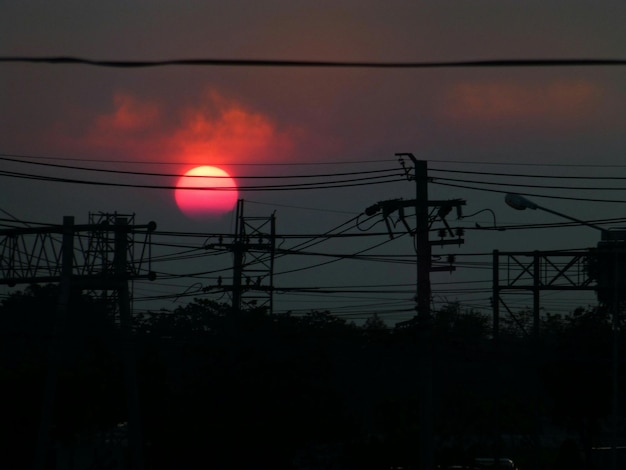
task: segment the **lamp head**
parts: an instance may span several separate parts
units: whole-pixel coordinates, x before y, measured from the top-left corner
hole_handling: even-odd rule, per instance
[[[505,197],[505,202],[511,207],[517,210],[522,210],[529,209],[536,210],[539,206],[531,201],[518,194],[507,193]]]
[[[364,211],[367,216],[371,216],[377,213],[381,208],[380,202],[366,208],[365,211]]]

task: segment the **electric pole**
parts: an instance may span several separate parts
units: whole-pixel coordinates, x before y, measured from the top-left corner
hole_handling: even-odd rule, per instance
[[[431,268],[431,248],[429,236],[428,187],[428,173],[426,161],[418,161],[413,154],[408,154],[414,165],[414,173],[416,189],[415,206],[415,214],[416,224],[415,233],[417,264],[417,278],[416,305],[418,326],[419,378],[419,444],[420,451],[419,456],[420,468],[424,470],[434,470],[434,445],[433,432],[434,428],[433,411],[433,397],[432,382],[433,378],[432,351],[432,321],[430,308],[431,294],[430,272]]]
[[[225,248],[233,252],[233,274],[232,285],[223,285],[220,280],[217,285],[203,287],[205,292],[216,290],[231,291],[231,308],[234,315],[240,314],[243,305],[267,308],[268,313],[273,313],[273,277],[275,253],[275,218],[274,214],[268,217],[244,217],[244,199],[239,199],[237,203],[235,232],[231,243],[225,243],[221,235],[217,243],[208,243],[204,249]]]
[[[235,234],[231,249],[232,249],[234,258],[233,267],[232,303],[233,314],[239,315],[241,310],[241,288],[244,246],[245,242],[245,232],[243,216],[244,204],[244,200],[240,198],[237,202],[236,211],[236,225]]]
[[[128,415],[129,443],[133,470],[143,470],[143,440],[136,365],[135,345],[132,335],[132,318],[130,306],[130,297],[128,283],[128,260],[127,256],[129,245],[128,236],[129,232],[128,219],[124,217],[115,217],[114,275],[117,286],[118,304],[120,315],[120,333],[122,346]]]
[[[62,240],[61,271],[59,279],[59,292],[55,315],[56,315],[53,328],[52,341],[44,386],[44,392],[34,466],[36,470],[45,468],[49,446],[50,436],[53,424],[53,418],[59,369],[62,361],[61,346],[65,339],[68,307],[70,297],[73,266],[74,234],[73,230],[74,224],[74,218],[70,216],[63,217]]]
[[[369,216],[381,211],[391,238],[393,234],[388,219],[392,213],[398,212],[398,216],[408,232],[414,236],[416,253],[416,316],[411,320],[395,326],[400,327],[416,327],[417,357],[419,380],[419,468],[423,470],[431,470],[435,469],[434,456],[433,356],[432,319],[430,306],[431,300],[431,290],[430,273],[434,271],[453,271],[453,257],[450,257],[450,266],[432,266],[431,245],[464,244],[462,229],[458,229],[454,232],[446,220],[446,216],[455,208],[460,219],[461,209],[466,201],[460,199],[431,201],[428,197],[428,175],[427,162],[417,160],[411,153],[397,153],[409,181],[415,181],[416,198],[412,200],[393,199],[376,203],[365,210],[365,214]],[[431,227],[438,220],[446,227],[439,230],[441,239],[432,241],[428,238]],[[411,229],[405,218],[404,209],[412,206],[415,211],[415,228]],[[408,156],[414,164],[413,172],[403,164],[402,156]]]

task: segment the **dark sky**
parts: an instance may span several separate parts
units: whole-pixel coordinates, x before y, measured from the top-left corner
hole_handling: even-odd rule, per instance
[[[626,201],[624,189],[609,191],[601,188],[625,186],[623,181],[600,178],[626,176],[624,153],[626,146],[626,68],[618,67],[401,69],[194,67],[123,69],[70,65],[4,63],[0,65],[0,154],[34,157],[30,161],[128,171],[180,174],[198,164],[220,165],[243,184],[280,184],[282,180],[256,180],[243,177],[326,174],[400,168],[394,153],[411,152],[437,170],[505,173],[496,177],[466,173],[435,173],[430,175],[460,179],[456,184],[481,187],[475,190],[432,184],[429,189],[432,199],[466,198],[466,214],[487,208],[495,212],[498,224],[559,222],[555,216],[536,212],[516,213],[504,204],[502,191],[511,190],[560,198],[533,198],[542,205],[586,220],[624,216],[624,203],[568,200],[561,197]],[[621,1],[461,1],[321,1],[142,2],[0,1],[0,56],[74,56],[95,59],[140,60],[203,58],[409,62],[496,59],[626,58],[626,4]],[[170,190],[107,188],[16,179],[3,176],[0,209],[23,221],[59,223],[66,214],[86,223],[89,211],[135,213],[138,224],[154,219],[162,231],[209,233],[232,232],[234,215],[202,221],[190,220],[179,212]],[[320,234],[342,224],[376,201],[415,195],[413,183],[400,181],[386,184],[302,191],[243,191],[249,216],[266,216],[276,211],[278,234]],[[311,296],[276,295],[277,310],[341,306],[347,313],[367,314],[380,307],[410,309],[415,270],[412,264],[342,261],[275,277],[276,286],[383,286],[401,284],[406,293]],[[467,231],[465,246],[434,250],[440,255],[488,253],[492,250],[582,248],[595,245],[600,233],[584,226],[551,230]],[[488,305],[489,292],[467,292],[469,280],[482,290],[490,289],[490,257],[467,256],[454,274],[433,274],[435,293],[435,302],[458,299],[480,307]],[[144,177],[82,172],[1,161],[0,168],[32,174],[135,184],[174,185],[175,177]],[[178,293],[214,282],[215,274],[136,286],[136,297],[157,292]],[[229,254],[165,264],[158,271],[188,273],[229,264]],[[309,249],[317,252],[352,253],[386,240],[382,237],[343,243],[324,242]],[[276,273],[321,262],[327,258],[286,256],[276,260]],[[405,236],[370,252],[412,255],[412,242]],[[489,212],[454,224],[469,228],[494,223]],[[580,299],[571,296],[568,303],[553,303],[552,308],[568,309]],[[596,179],[549,179],[545,176],[592,177]],[[167,241],[200,245],[205,241],[174,239]],[[469,184],[469,180],[491,181],[499,185]],[[288,249],[300,241],[288,239],[281,246]],[[369,230],[385,232],[380,222]],[[549,186],[569,186],[575,189],[557,190]],[[539,175],[535,178],[513,177],[519,174]]]

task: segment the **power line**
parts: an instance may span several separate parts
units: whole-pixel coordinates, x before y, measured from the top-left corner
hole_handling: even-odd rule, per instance
[[[497,176],[512,177],[525,178],[556,179],[588,180],[626,180],[626,177],[608,176],[575,176],[553,175],[524,174],[489,172],[484,172],[460,170],[431,169],[435,172],[468,174],[488,176]],[[626,165],[622,166],[621,165],[617,167],[626,167]]]
[[[276,207],[281,207],[295,209],[313,211],[329,213],[334,213],[352,215],[356,214],[353,212],[344,211],[325,208],[318,208],[298,206],[273,202],[271,203],[255,201],[250,200],[246,198],[246,203]]]
[[[295,162],[259,162],[255,163],[229,162],[218,162],[214,163],[205,161],[194,162],[182,161],[165,161],[114,159],[99,159],[87,157],[78,157],[1,153],[2,156],[20,159],[64,161],[77,161],[82,163],[86,161],[97,163],[112,163],[126,165],[193,165],[197,166],[208,165],[221,165],[251,167],[282,166],[316,166],[339,165],[359,165],[375,163],[396,163],[396,159],[347,160]],[[626,168],[626,164],[588,164],[554,163],[510,162],[480,160],[433,160],[430,162],[434,164],[476,165],[505,166],[564,168],[594,168],[601,169]],[[443,172],[456,172],[472,174],[492,174],[485,172],[474,172],[462,170],[449,170],[430,168],[428,170]],[[527,175],[532,177],[562,178],[558,176]],[[494,175],[511,176],[523,176],[514,174],[502,173],[493,173]],[[604,177],[596,177],[601,179]]]
[[[626,190],[626,187],[598,187],[562,186],[549,185],[527,184],[504,182],[483,181],[440,177],[434,177],[432,181],[434,182],[441,181],[448,181],[460,183],[478,184],[489,185],[515,187],[538,188],[544,189],[565,190],[577,190],[586,191],[584,190],[601,191],[607,190],[616,191]],[[626,180],[626,178],[622,179]]]
[[[295,250],[298,249],[302,250],[317,245],[326,241],[332,238],[342,237],[343,236],[347,237],[349,234],[344,233],[354,227],[350,226],[346,227],[345,226],[359,220],[360,214],[329,230],[320,236],[308,237],[310,240],[301,242],[292,247],[291,250]],[[338,233],[334,234],[333,232],[343,227],[345,227]]]
[[[219,191],[239,190],[240,191],[272,191],[322,189],[342,188],[349,187],[383,184],[395,182],[404,181],[404,175],[398,175],[374,176],[359,178],[347,179],[323,182],[274,185],[241,186],[225,187],[181,187],[169,185],[159,185],[137,184],[105,182],[54,177],[7,171],[0,171],[0,176],[15,178],[59,183],[76,184],[109,187],[118,187],[142,189],[154,189],[177,190],[175,189],[202,191],[202,190]]]
[[[323,262],[299,268],[296,268],[276,273],[274,273],[275,276],[297,272],[315,268],[330,264],[348,258],[344,257],[340,257]],[[393,239],[389,239],[372,246],[356,252],[356,253],[351,254],[351,257],[358,255],[376,248],[389,242]],[[400,238],[407,233],[402,233],[396,237],[396,239]]]
[[[551,167],[574,168],[626,168],[626,164],[582,164],[560,163],[541,163],[519,162],[486,161],[446,160],[437,160],[432,163],[447,163],[458,164],[479,165],[502,166],[512,166],[535,167]],[[444,171],[442,170],[434,170],[437,171]]]
[[[1,208],[0,207],[0,212],[1,212],[11,218],[9,219],[0,219],[0,222],[7,222],[18,223],[23,225],[28,226],[34,222],[27,222],[23,220],[19,219],[12,214],[5,210]]]
[[[191,175],[167,173],[141,172],[134,171],[114,170],[99,168],[93,168],[69,165],[25,161],[20,159],[4,157],[0,156],[0,161],[6,161],[30,165],[94,172],[140,176],[173,177],[178,178],[182,177],[189,178],[203,178],[226,179],[231,176],[217,176]],[[369,174],[373,174],[388,173],[392,172],[397,175],[400,175],[400,170],[396,168],[390,169],[348,172],[339,172],[322,174],[288,175],[283,175],[249,176],[237,175],[235,179],[282,179],[305,178],[318,178],[327,177],[350,176]]]
[[[65,161],[74,161],[85,162],[86,160],[97,163],[105,163],[151,165],[195,165],[199,166],[204,165],[222,165],[227,163],[213,163],[205,161],[199,162],[161,161],[139,160],[97,159],[84,157],[80,158],[57,156],[39,156],[20,154],[1,154],[7,157],[48,160]],[[279,166],[312,166],[335,165],[360,165],[374,163],[383,163],[396,162],[396,159],[375,159],[373,160],[344,161],[321,162],[272,162],[252,163],[228,162],[227,166],[248,166],[252,167]]]
[[[503,59],[481,60],[442,61],[390,62],[368,61],[331,61],[309,60],[253,59],[216,59],[208,58],[153,60],[101,60],[69,56],[0,56],[0,63],[23,63],[69,65],[84,65],[102,67],[125,68],[143,68],[173,66],[210,66],[233,67],[314,68],[368,68],[391,69],[422,69],[445,68],[486,68],[553,67],[580,67],[621,66],[626,65],[626,59],[573,58],[569,59]]]
[[[597,199],[589,198],[583,198],[538,194],[523,192],[518,193],[525,196],[563,200],[570,200],[584,202],[616,203],[622,204],[626,203],[626,200]],[[511,192],[509,191],[475,187],[464,185],[434,181],[432,183],[437,185],[453,187],[465,189],[504,194]]]

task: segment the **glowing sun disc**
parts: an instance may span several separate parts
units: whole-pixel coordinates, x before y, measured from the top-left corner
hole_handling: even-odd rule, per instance
[[[180,177],[176,183],[175,200],[180,210],[186,215],[193,218],[200,218],[219,215],[231,211],[234,207],[238,198],[238,193],[235,181],[227,172],[219,168],[210,166],[200,166],[187,171],[184,176]],[[183,188],[202,188],[197,190]]]

